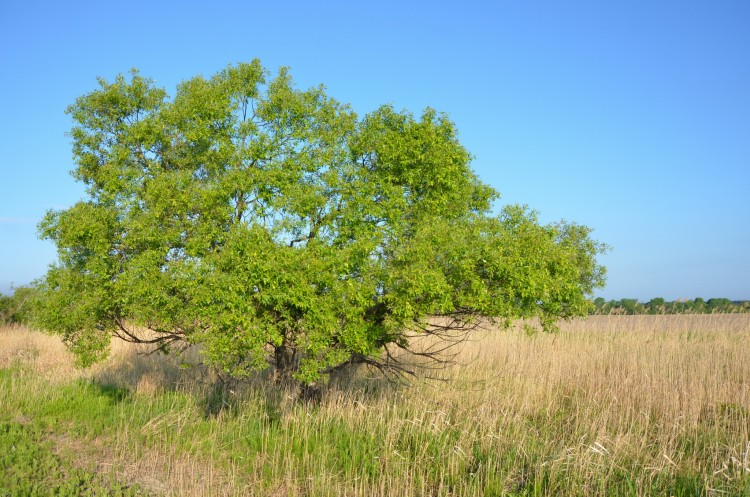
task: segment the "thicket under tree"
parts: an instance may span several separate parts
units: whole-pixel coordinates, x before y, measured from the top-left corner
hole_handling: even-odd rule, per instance
[[[77,99],[68,111],[75,123],[71,133],[75,164],[73,176],[87,186],[87,198],[66,210],[49,212],[40,225],[41,235],[57,244],[59,259],[40,284],[38,324],[59,333],[85,366],[106,356],[112,334],[131,341],[156,343],[165,348],[200,343],[206,360],[237,379],[271,366],[279,377],[313,388],[346,364],[365,363],[389,372],[403,371],[393,351],[410,349],[411,335],[442,335],[471,327],[479,317],[493,318],[506,325],[517,318],[537,317],[547,329],[558,319],[587,314],[592,290],[603,284],[604,270],[595,259],[604,247],[590,238],[590,229],[570,223],[540,224],[534,212],[522,206],[507,206],[496,216],[491,209],[499,194],[471,172],[469,152],[460,144],[454,124],[445,115],[428,108],[419,118],[386,105],[359,119],[351,109],[326,95],[323,87],[297,90],[286,68],[272,76],[256,61],[229,67],[210,78],[196,77],[180,83],[173,98],[135,70]]]

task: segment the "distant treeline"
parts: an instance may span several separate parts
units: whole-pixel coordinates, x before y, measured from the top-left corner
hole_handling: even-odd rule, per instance
[[[692,300],[685,300],[667,301],[663,298],[654,298],[647,302],[641,302],[636,299],[607,300],[600,297],[594,300],[595,309],[590,313],[599,315],[616,314],[626,315],[649,314],[699,314],[722,313],[745,313],[750,312],[750,301],[735,301],[725,298],[711,298],[707,300],[696,298]]]

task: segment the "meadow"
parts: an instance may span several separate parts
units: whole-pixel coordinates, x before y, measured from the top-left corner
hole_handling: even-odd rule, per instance
[[[0,327],[0,495],[336,496],[750,496],[750,313],[658,316],[595,316],[562,324],[559,334],[528,334],[523,327],[503,331],[487,328],[464,343],[455,365],[402,385],[393,385],[363,368],[332,380],[319,404],[300,403],[293,395],[273,388],[263,375],[246,383],[221,382],[210,369],[188,366],[199,361],[199,352],[191,351],[184,357],[149,354],[146,348],[113,342],[113,353],[102,365],[80,371],[59,339],[20,327]]]

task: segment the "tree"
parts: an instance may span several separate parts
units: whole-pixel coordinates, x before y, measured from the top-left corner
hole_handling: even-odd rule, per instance
[[[624,311],[625,314],[630,315],[634,315],[639,313],[641,307],[637,299],[624,298],[620,300],[620,305]]]
[[[36,288],[29,286],[12,287],[13,294],[8,296],[0,294],[0,324],[26,324],[30,321],[31,308],[36,299]]]
[[[209,79],[197,76],[180,84],[173,99],[135,70],[81,97],[67,110],[75,123],[71,133],[76,167],[72,175],[87,186],[88,197],[65,211],[49,212],[40,225],[41,235],[57,243],[59,258],[42,283],[38,323],[61,334],[84,365],[106,356],[111,334],[131,341],[157,343],[162,349],[200,343],[207,360],[237,378],[272,365],[280,378],[315,387],[348,363],[366,363],[389,373],[405,371],[392,351],[409,350],[413,334],[447,336],[452,331],[470,329],[482,315],[507,324],[519,317],[538,317],[548,330],[557,319],[586,314],[592,289],[603,285],[604,269],[595,258],[605,247],[591,239],[589,228],[571,223],[540,224],[535,213],[524,206],[510,206],[493,216],[490,207],[499,194],[472,173],[469,152],[460,144],[454,124],[444,115],[427,108],[419,118],[386,105],[359,119],[351,109],[327,96],[322,88],[296,90],[286,68],[272,78],[257,60],[225,69]]]
[[[704,299],[700,297],[698,297],[694,299],[693,304],[694,311],[697,313],[705,313],[706,311],[706,303]]]
[[[0,325],[6,324],[11,322],[11,318],[13,301],[12,297],[0,294]]]
[[[649,314],[664,314],[666,310],[666,302],[664,298],[658,297],[650,300],[646,305]]]
[[[733,305],[732,301],[727,298],[710,298],[706,303],[707,307],[711,313],[720,312],[729,312],[733,309]]]

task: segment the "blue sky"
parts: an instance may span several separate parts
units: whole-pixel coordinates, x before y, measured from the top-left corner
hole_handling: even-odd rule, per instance
[[[96,76],[110,79],[135,67],[172,93],[178,82],[200,73],[209,76],[231,63],[259,57],[266,67],[290,66],[298,87],[325,84],[331,97],[350,103],[361,116],[385,102],[418,113],[427,105],[447,113],[457,124],[462,142],[475,156],[473,166],[481,178],[502,192],[501,203],[525,203],[539,211],[544,222],[562,218],[591,226],[595,237],[613,247],[601,260],[609,269],[608,285],[597,294],[606,298],[750,298],[750,1],[571,1],[417,2],[173,2],[46,2],[3,0],[0,4],[0,95],[4,96],[0,124],[0,292],[42,276],[55,257],[54,246],[36,238],[36,224],[47,209],[66,209],[85,194],[68,172],[73,168],[65,108],[81,95],[96,88]]]

